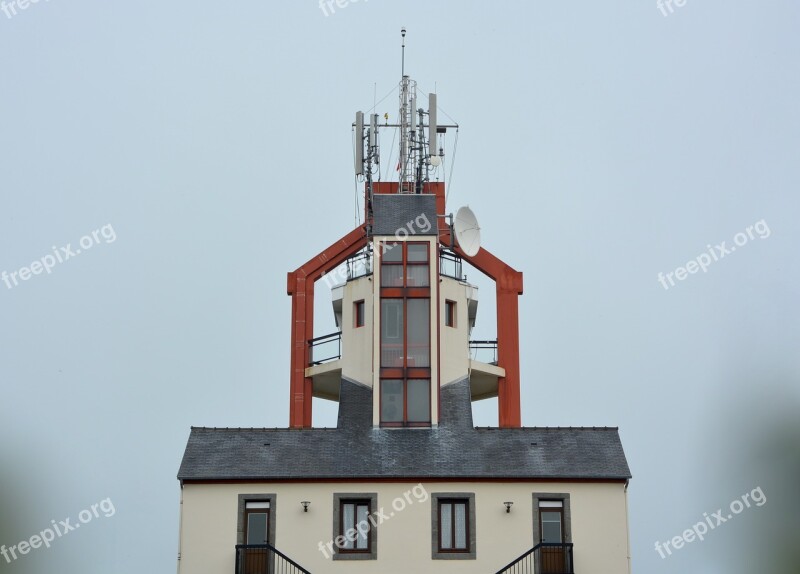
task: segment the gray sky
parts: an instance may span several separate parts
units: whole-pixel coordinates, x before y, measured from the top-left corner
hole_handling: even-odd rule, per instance
[[[90,248],[10,288],[0,282],[0,544],[12,545],[109,497],[116,511],[9,565],[0,559],[3,572],[174,572],[177,549],[179,488],[175,477],[190,426],[284,426],[288,423],[289,319],[286,274],[352,228],[355,220],[350,124],[357,109],[367,110],[399,81],[399,28],[408,27],[406,67],[424,92],[437,88],[440,107],[461,124],[449,209],[468,203],[480,218],[485,246],[526,274],[520,309],[524,425],[618,425],[634,477],[630,487],[630,525],[634,572],[728,573],[729,545],[786,503],[775,496],[777,466],[742,463],[780,413],[791,419],[799,404],[798,184],[800,4],[789,0],[760,2],[689,0],[664,16],[654,2],[356,2],[326,16],[314,0],[278,3],[39,1],[16,15],[0,14],[0,270],[11,273],[84,240]],[[655,541],[665,541],[759,485],[770,500],[664,560],[654,550]],[[761,231],[728,255],[666,289],[656,279],[726,242],[762,220]],[[489,283],[483,282],[477,337],[495,337]],[[316,424],[335,425],[335,409],[316,404]],[[477,424],[496,424],[492,405],[477,407]],[[397,113],[394,95],[376,110]],[[327,306],[320,334],[333,329]]]

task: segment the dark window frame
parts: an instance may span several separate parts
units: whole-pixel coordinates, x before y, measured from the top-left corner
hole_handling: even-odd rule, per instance
[[[533,502],[532,506],[533,516],[533,542],[534,546],[541,542],[541,531],[540,502],[547,501],[558,501],[562,502],[562,537],[563,543],[572,543],[571,510],[569,493],[549,493],[535,492],[532,494]]]
[[[378,534],[377,521],[369,520],[370,524],[368,535],[368,550],[339,548],[335,542],[337,537],[345,535],[347,529],[343,529],[343,505],[351,503],[367,503],[369,511],[368,517],[373,516],[377,508],[377,493],[333,493],[333,500],[334,507],[332,535],[333,547],[332,560],[377,560],[378,554]]]
[[[441,498],[437,501],[438,509],[439,531],[438,552],[457,552],[462,553],[469,552],[469,521],[468,517],[469,507],[469,499],[451,499]],[[457,539],[456,506],[463,506],[465,517],[464,547],[457,547]],[[450,534],[449,547],[444,547],[443,532],[442,524],[443,526],[442,512],[443,506],[450,506]]]
[[[269,544],[273,544],[275,537],[276,516],[277,512],[277,495],[273,493],[262,494],[238,494],[238,501],[237,540],[237,544],[246,544],[247,517],[248,513],[246,507],[247,502],[269,502],[269,504],[267,540]]]
[[[365,301],[366,300],[362,299],[354,302],[354,328],[359,328],[365,326],[365,313],[366,309],[365,305]]]
[[[457,327],[456,315],[457,305],[455,301],[449,300],[445,300],[445,326],[453,328]]]
[[[477,556],[477,531],[475,497],[475,493],[455,492],[445,492],[441,493],[431,493],[432,549],[432,560],[475,560]],[[440,513],[441,504],[449,502],[466,503],[466,539],[468,546],[467,550],[440,549],[441,518]]]

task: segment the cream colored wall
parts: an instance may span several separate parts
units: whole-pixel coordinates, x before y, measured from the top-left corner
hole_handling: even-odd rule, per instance
[[[438,290],[440,285],[436,279],[438,270],[438,252],[435,248],[438,243],[436,236],[422,236],[412,235],[407,238],[408,241],[419,242],[427,241],[429,245],[430,263],[431,308],[430,312],[431,320],[430,332],[431,350],[431,415],[432,425],[438,425],[438,371],[439,359],[437,329],[437,318],[440,314]],[[373,363],[375,367],[373,371],[373,422],[374,426],[380,426],[380,329],[376,327],[373,331]],[[373,241],[373,273],[376,295],[373,299],[373,315],[377,322],[380,315],[380,298],[377,292],[380,287],[380,247],[382,242],[400,242],[405,241],[394,236],[374,236]]]
[[[421,501],[409,493],[410,504],[402,497],[417,483],[354,483],[236,484],[184,485],[181,535],[182,557],[178,574],[215,574],[232,571],[234,564],[239,494],[273,493],[277,495],[275,508],[277,548],[314,574],[353,572],[392,574],[423,573],[480,573],[495,572],[533,546],[532,492],[570,493],[575,571],[589,574],[624,574],[628,569],[626,497],[623,483],[489,483],[428,482],[423,484],[426,493],[455,492],[475,493],[476,514],[477,558],[473,560],[431,560],[431,499]],[[378,527],[378,560],[333,561],[319,552],[319,543],[325,544],[333,538],[333,492],[378,493],[378,504],[390,518]],[[396,499],[404,500],[405,508],[397,512],[392,506]],[[504,501],[514,501],[511,513],[505,513]],[[303,513],[301,500],[311,501],[308,513]]]
[[[469,327],[467,297],[467,286],[449,277],[442,277],[440,283],[440,290],[439,301],[441,328],[441,380],[443,385],[464,379],[469,373]],[[456,327],[446,327],[444,323],[444,306],[446,299],[456,302]]]
[[[373,339],[373,331],[375,312],[373,302],[373,277],[366,276],[345,283],[342,301],[342,376],[371,387],[373,383],[373,355],[372,351]],[[365,304],[365,323],[363,327],[355,328],[354,311],[354,302],[364,300]]]

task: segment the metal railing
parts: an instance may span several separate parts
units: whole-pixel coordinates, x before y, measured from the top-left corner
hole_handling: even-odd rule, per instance
[[[309,349],[309,366],[317,365],[341,358],[341,331],[314,338],[308,341]],[[319,358],[321,356],[324,358]]]
[[[449,251],[440,251],[439,257],[440,275],[448,276],[457,280],[462,281],[466,279],[463,273],[463,268],[462,259],[455,254]]]
[[[309,574],[311,573],[292,560],[269,544],[259,545],[236,545],[236,555],[235,574]]]
[[[347,280],[349,281],[364,276],[369,275],[373,273],[373,257],[371,251],[363,251],[347,259],[345,263],[347,268]]]
[[[540,543],[500,570],[495,574],[574,574],[573,557],[573,543]]]
[[[493,340],[470,340],[469,343],[470,358],[474,360],[479,360],[485,363],[497,365],[497,339]],[[479,358],[479,354],[483,357],[488,358],[490,355],[489,350],[491,353],[491,360],[484,360],[483,358]]]

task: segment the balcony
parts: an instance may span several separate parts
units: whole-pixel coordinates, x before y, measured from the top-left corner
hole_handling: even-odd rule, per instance
[[[235,545],[236,555],[235,574],[310,574],[310,572],[302,567],[269,544],[260,545]]]
[[[341,338],[342,334],[340,331],[308,340],[309,350],[309,363],[304,375],[313,379],[313,396],[330,400],[338,401],[340,380],[342,372],[341,355]]]
[[[505,369],[497,365],[497,339],[493,340],[469,340],[469,355],[470,383],[472,400],[474,401],[496,397],[498,393],[498,379],[505,377]]]
[[[573,559],[573,543],[540,543],[517,559],[500,570],[495,574],[574,574]]]

